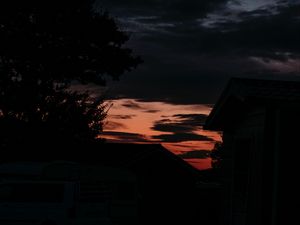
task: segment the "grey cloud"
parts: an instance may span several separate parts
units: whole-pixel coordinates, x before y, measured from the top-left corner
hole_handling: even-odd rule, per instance
[[[183,8],[179,15],[175,16],[179,5],[184,3],[179,1],[171,7],[160,10],[155,9],[156,5],[162,5],[156,1],[132,1],[127,8],[127,1],[110,1],[112,9],[125,9],[117,16],[123,20],[125,29],[127,26],[126,21],[134,20],[137,31],[131,37],[130,45],[144,59],[144,64],[134,71],[121,77],[121,81],[116,86],[114,95],[139,99],[145,101],[160,101],[185,104],[214,103],[218,97],[229,78],[233,76],[258,78],[263,77],[267,74],[275,74],[279,71],[267,69],[261,64],[251,60],[251,56],[257,56],[266,59],[286,60],[290,57],[298,57],[300,49],[299,32],[299,7],[295,1],[290,4],[274,4],[268,8],[262,8],[257,10],[237,12],[228,8],[220,9],[220,5],[208,13],[206,18],[192,13],[187,16],[189,10]],[[131,15],[125,14],[129,6],[136,9]],[[206,27],[201,23],[206,20],[214,26]],[[210,15],[219,15],[222,19],[214,20]],[[169,24],[172,26],[158,26],[158,24]],[[295,68],[299,74],[300,69]]]
[[[174,28],[169,28],[175,33],[183,33],[186,29],[185,35],[177,39],[178,43],[179,41],[194,40],[193,36],[198,39],[193,42],[195,51],[205,53],[232,54],[248,56],[263,56],[267,58],[285,59],[284,54],[279,54],[280,52],[284,53],[289,52],[299,56],[300,46],[299,42],[300,34],[299,28],[300,26],[300,19],[299,15],[300,5],[295,5],[291,6],[282,6],[278,8],[278,12],[274,14],[269,12],[266,10],[257,10],[249,12],[244,12],[239,15],[239,20],[235,21],[225,19],[220,23],[216,23],[214,29],[209,29],[201,27],[200,28],[191,23],[187,24],[183,27],[178,26]]]
[[[211,53],[252,56],[259,56],[263,55],[267,57],[278,57],[278,52],[285,52],[289,51],[293,53],[299,53],[300,49],[299,38],[299,32],[300,20],[299,13],[300,4],[295,3],[291,5],[281,4],[275,4],[269,8],[264,8],[251,11],[242,11],[238,13],[228,10],[218,11],[218,14],[212,14],[208,18],[202,19],[198,17],[194,17],[187,21],[175,22],[177,21],[169,22],[172,26],[162,27],[159,32],[154,30],[149,31],[148,35],[137,35],[135,39],[148,43],[154,43],[168,48],[168,46],[174,50],[180,51],[195,52],[204,54]],[[149,24],[157,24],[164,22],[163,18],[158,16],[147,20]],[[205,21],[210,23],[212,27],[207,27],[203,25]],[[213,15],[217,18],[219,19],[214,19]]]
[[[178,104],[210,104],[215,102],[218,98],[224,86],[231,76],[244,77],[254,77],[259,78],[269,73],[263,66],[255,61],[241,57],[219,56],[204,57],[200,55],[195,55],[187,50],[184,50],[184,55],[181,59],[173,57],[169,57],[172,62],[168,63],[162,60],[157,62],[147,57],[143,57],[148,68],[139,68],[129,74],[125,74],[118,83],[108,84],[114,85],[113,96],[122,96],[125,98],[134,98],[143,101],[160,101]],[[162,51],[158,58],[164,57],[166,53]],[[172,52],[177,50],[171,49]],[[174,55],[179,54],[174,52]]]

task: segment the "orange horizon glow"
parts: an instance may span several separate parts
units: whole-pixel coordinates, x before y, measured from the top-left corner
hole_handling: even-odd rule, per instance
[[[193,131],[193,134],[209,137],[212,140],[193,140],[175,141],[169,142],[161,140],[157,138],[153,138],[153,136],[164,135],[171,135],[176,132],[170,131],[162,131],[154,130],[153,126],[155,122],[164,120],[172,122],[175,119],[173,115],[186,115],[201,114],[208,115],[211,110],[211,106],[205,105],[178,105],[161,102],[143,102],[133,99],[121,99],[117,100],[112,100],[108,103],[113,105],[109,110],[107,119],[104,128],[104,135],[101,135],[102,138],[106,138],[108,142],[112,142],[154,144],[160,144],[170,151],[177,155],[191,151],[208,150],[212,150],[215,143],[221,141],[221,136],[218,132],[206,131],[201,128],[198,128]],[[210,168],[211,158],[206,158],[204,159],[197,158],[193,159],[183,159],[196,168],[201,170]],[[179,118],[175,121],[180,123]]]
[[[208,158],[204,159],[185,159],[185,161],[189,163],[191,165],[199,170],[201,170],[210,169],[211,167],[211,160],[212,162],[211,158]]]

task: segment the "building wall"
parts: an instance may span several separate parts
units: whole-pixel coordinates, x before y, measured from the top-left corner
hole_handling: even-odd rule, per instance
[[[300,149],[300,106],[294,105],[288,105],[270,104],[263,108],[254,108],[242,117],[228,128],[224,130],[223,139],[226,152],[226,157],[224,165],[224,181],[227,185],[228,202],[229,208],[227,212],[228,216],[225,224],[236,225],[278,225],[289,224],[298,220],[297,211],[300,207],[300,198],[299,193],[300,187],[297,180],[299,168],[298,169],[299,160],[296,156]]]
[[[300,186],[298,181],[299,173],[299,159],[297,156],[300,149],[299,145],[300,133],[299,131],[300,127],[300,112],[299,105],[295,105],[288,107],[281,107],[278,117],[279,128],[277,146],[278,144],[275,162],[274,173],[273,186],[277,188],[274,190],[272,202],[273,210],[272,224],[277,225],[292,224],[299,220],[298,210],[300,207],[300,193],[299,195]]]
[[[235,225],[261,224],[261,216],[262,174],[262,154],[264,143],[264,133],[266,109],[257,107],[248,112],[229,128],[224,130],[223,139],[226,150],[226,159],[224,163],[225,171],[225,182],[227,182],[227,187],[228,195],[230,196],[228,202],[230,207],[227,213],[228,217],[226,220],[228,225]]]

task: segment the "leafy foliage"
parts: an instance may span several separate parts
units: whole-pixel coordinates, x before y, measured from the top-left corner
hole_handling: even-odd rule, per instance
[[[110,76],[116,80],[123,73],[136,67],[142,60],[138,57],[133,57],[132,50],[122,46],[128,41],[128,35],[119,29],[115,20],[105,12],[97,12],[93,7],[93,0],[46,0],[42,1],[34,0],[23,1],[19,0],[8,0],[0,2],[0,114],[1,136],[3,140],[14,139],[28,139],[27,135],[49,137],[61,136],[73,139],[91,139],[96,137],[102,129],[102,122],[105,117],[105,106],[101,100],[91,98],[88,93],[78,93],[70,90],[70,83],[75,80],[85,83],[91,82],[100,85],[105,85],[105,76]]]

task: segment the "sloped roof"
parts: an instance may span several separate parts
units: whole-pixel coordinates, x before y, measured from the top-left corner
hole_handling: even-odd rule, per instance
[[[23,149],[11,149],[8,151],[0,153],[1,162],[22,161],[48,162],[55,160],[63,160],[72,161],[85,164],[96,164],[104,166],[125,168],[137,171],[142,170],[155,170],[152,168],[159,167],[158,170],[169,170],[173,169],[181,172],[193,176],[198,174],[198,170],[190,165],[178,156],[170,152],[161,145],[159,144],[147,144],[101,143],[96,142],[92,144],[79,146],[75,146],[71,144],[67,144],[62,146],[45,146]]]
[[[254,100],[252,104],[255,102],[258,104],[269,102],[282,103],[288,104],[291,103],[300,103],[300,81],[272,80],[252,79],[244,78],[232,78],[228,83],[207,119],[203,129],[216,130],[222,130],[224,125],[225,120],[231,116],[235,113],[238,113],[242,106],[244,104],[250,100]]]

